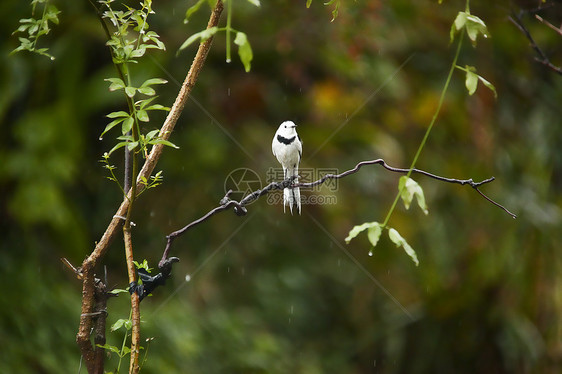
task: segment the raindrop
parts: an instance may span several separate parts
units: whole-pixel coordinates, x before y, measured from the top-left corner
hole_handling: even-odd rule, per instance
[[[100,141],[103,140],[102,136],[100,136],[99,139]]]
[[[52,55],[50,58],[51,61],[54,61],[55,59],[54,55],[53,57]]]
[[[227,92],[229,93],[227,93],[229,97],[231,94],[231,90],[229,87]]]
[[[191,278],[191,275],[190,274],[186,274],[185,279],[186,282],[190,282]]]
[[[228,273],[230,273],[230,267],[228,267],[227,270]]]
[[[376,367],[376,358],[373,363],[374,367]]]
[[[291,305],[290,312],[291,316],[293,314],[294,310],[294,305]]]
[[[341,259],[338,259],[338,267],[342,266],[341,265]]]
[[[228,57],[226,60],[226,63],[230,63],[231,61],[230,57],[229,59]]]
[[[369,256],[373,256],[373,250],[371,249],[368,253]]]

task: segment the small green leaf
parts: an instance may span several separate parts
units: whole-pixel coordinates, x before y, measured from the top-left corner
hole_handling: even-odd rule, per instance
[[[312,3],[312,0],[307,0],[306,5],[307,8],[311,8],[310,7]]]
[[[125,86],[124,82],[119,78],[109,78],[104,80],[107,81],[111,83],[109,87],[110,92],[111,91],[115,91],[121,89],[123,89]]]
[[[148,143],[153,145],[160,144],[167,146],[169,146],[176,149],[179,149],[179,147],[173,143],[167,140],[161,139],[156,139],[148,142]]]
[[[120,350],[116,347],[108,344],[100,345],[101,344],[96,344],[96,346],[110,351],[117,354],[120,354]]]
[[[168,81],[164,79],[158,78],[153,78],[145,81],[140,87],[147,87],[156,84],[164,84],[168,83]]]
[[[134,119],[132,117],[128,117],[123,121],[122,128],[122,134],[124,135],[128,133],[132,128],[134,123]]]
[[[466,77],[465,84],[469,95],[473,95],[477,88],[478,80],[478,76],[474,71],[476,70],[472,67],[468,66],[466,66]]]
[[[198,39],[201,39],[201,43],[207,40],[211,37],[218,31],[218,27],[214,26],[212,27],[199,32],[192,35],[181,45],[179,49],[180,51],[186,48]]]
[[[451,43],[454,39],[454,35],[459,31],[465,26],[467,17],[467,13],[461,11],[461,12],[458,13],[456,18],[451,27],[450,34],[450,41]]]
[[[141,57],[145,54],[146,50],[146,45],[142,45],[137,49],[133,50],[130,54],[130,57],[133,58],[137,58]]]
[[[390,227],[388,235],[391,241],[396,244],[397,247],[402,247],[404,250],[411,258],[416,265],[416,266],[420,265],[416,254],[412,247],[408,244],[404,238],[394,229]]]
[[[479,17],[468,14],[466,21],[466,27],[467,33],[473,45],[476,45],[476,41],[479,34],[481,34],[484,38],[488,38],[489,34],[487,28],[485,24]]]
[[[128,142],[127,144],[127,148],[130,150],[128,151],[132,151],[138,146],[139,142],[137,141],[133,141],[135,142]]]
[[[120,142],[114,146],[108,153],[110,155],[115,151],[127,145],[130,142]]]
[[[130,330],[132,327],[132,320],[128,319],[129,320],[125,320],[124,325],[127,330]]]
[[[156,104],[149,106],[145,108],[144,109],[148,111],[151,110],[159,110],[170,111],[170,108],[159,104]]]
[[[106,133],[114,127],[126,119],[124,118],[119,118],[110,122],[106,127],[100,136],[100,139]]]
[[[137,89],[134,87],[127,86],[129,87],[125,87],[125,92],[130,98],[134,97],[135,94]]]
[[[419,184],[412,179],[405,176],[402,176],[399,181],[399,187],[400,195],[406,208],[409,209],[411,203],[414,197],[416,197],[416,200],[419,206],[426,215],[428,214],[428,211],[424,195],[423,190]]]
[[[159,130],[153,130],[149,132],[148,132],[145,137],[146,137],[147,141],[149,141],[153,139],[159,132]]]
[[[114,295],[121,293],[129,293],[129,291],[124,289],[114,289],[110,291],[107,293],[114,294],[116,294]]]
[[[149,118],[148,113],[144,110],[139,110],[137,111],[136,112],[136,116],[139,121],[144,122],[149,122]]]
[[[360,233],[365,230],[371,227],[377,226],[381,225],[377,222],[368,222],[363,224],[354,226],[349,232],[348,236],[345,239],[346,244],[347,244]]]
[[[377,247],[376,246],[380,238],[382,232],[382,228],[380,224],[377,223],[377,225],[373,226],[368,229],[367,235],[370,242],[373,247]]]
[[[123,111],[119,111],[115,112],[112,112],[107,115],[108,118],[116,118],[123,117],[127,117],[130,115],[127,112]]]
[[[142,87],[138,88],[139,93],[149,96],[152,96],[156,94],[156,91],[151,87]]]
[[[125,319],[119,319],[111,326],[110,330],[113,331],[115,331],[122,327],[127,320]]]
[[[198,0],[195,4],[187,9],[184,20],[184,24],[188,22],[190,17],[199,10],[202,5],[202,4],[206,2],[206,0]]]
[[[497,98],[497,93],[495,88],[494,85],[481,76],[479,75],[478,74],[478,79],[489,89],[493,92],[495,98]]]
[[[253,58],[253,53],[249,42],[245,33],[241,32],[237,32],[236,37],[234,43],[239,46],[238,52],[240,58],[245,68],[245,72],[249,72],[251,68],[251,62]]]

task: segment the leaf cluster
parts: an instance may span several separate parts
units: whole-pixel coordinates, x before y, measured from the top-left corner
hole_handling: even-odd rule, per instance
[[[19,37],[20,45],[11,52],[12,53],[23,51],[27,51],[48,57],[52,60],[56,58],[48,53],[48,48],[37,48],[37,44],[40,37],[47,34],[51,31],[50,24],[59,24],[59,20],[58,16],[60,12],[55,5],[49,4],[49,0],[31,0],[32,10],[32,17],[28,18],[20,19],[20,26],[11,34],[13,35],[17,33],[25,33],[28,35]],[[40,4],[42,9],[40,18],[35,18],[35,14],[39,11],[38,6]]]
[[[251,62],[253,59],[253,53],[252,48],[247,36],[244,32],[236,30],[231,26],[232,10],[233,7],[232,0],[227,0],[226,4],[228,8],[227,24],[226,27],[220,28],[215,26],[193,34],[185,40],[180,47],[178,52],[184,50],[198,40],[201,44],[219,32],[225,32],[227,36],[227,62],[231,62],[230,53],[230,34],[235,32],[234,44],[238,46],[238,54],[246,72],[249,72],[251,68]],[[196,13],[207,0],[199,0],[194,5],[187,9],[184,21],[184,23],[187,23],[192,15]],[[257,7],[261,6],[260,0],[245,0]]]

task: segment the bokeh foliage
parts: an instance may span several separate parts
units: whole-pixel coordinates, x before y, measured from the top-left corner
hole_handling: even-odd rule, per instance
[[[442,113],[417,166],[440,175],[479,180],[493,175],[498,179],[484,190],[520,216],[514,220],[467,188],[416,177],[425,192],[430,214],[400,208],[390,221],[417,251],[420,264],[417,268],[393,243],[383,237],[371,258],[366,237],[343,243],[352,225],[382,219],[393,199],[399,177],[374,167],[339,181],[335,205],[303,205],[303,216],[283,215],[281,206],[271,206],[263,199],[251,205],[245,219],[224,212],[176,241],[173,255],[182,258],[167,286],[142,302],[143,337],[153,337],[143,372],[257,373],[451,373],[557,373],[562,365],[562,265],[560,261],[562,185],[562,78],[533,61],[533,52],[524,36],[506,19],[511,12],[534,2],[471,2],[471,11],[485,21],[492,38],[464,47],[458,64],[473,66],[497,88],[498,98],[482,87],[468,97],[462,72],[456,73]],[[233,15],[237,28],[246,33],[253,49],[252,71],[247,74],[239,60],[226,65],[224,36],[217,38],[194,92],[171,139],[180,149],[167,149],[157,169],[164,169],[164,184],[142,196],[134,213],[136,258],[155,266],[164,247],[165,235],[210,210],[224,194],[224,180],[231,170],[246,166],[263,176],[276,162],[270,151],[270,139],[281,120],[297,121],[304,144],[303,167],[349,169],[359,161],[381,157],[394,166],[408,165],[433,114],[453,52],[449,44],[449,27],[464,1],[372,1],[340,2],[337,19],[331,22],[333,6],[265,0],[259,9],[240,0]],[[109,92],[103,79],[114,75],[103,32],[87,1],[57,1],[60,22],[43,41],[57,60],[24,53],[8,56],[18,39],[2,38],[0,117],[4,136],[0,138],[1,245],[0,372],[51,373],[78,371],[79,353],[74,341],[80,310],[80,283],[60,263],[61,256],[78,265],[101,235],[121,198],[118,188],[108,180],[99,160],[114,145],[110,136],[97,140],[107,123],[105,114],[126,106],[120,94]],[[187,36],[205,27],[205,6],[184,26],[182,19],[189,2],[158,2],[152,24],[166,44],[168,53],[155,53],[134,68],[137,76],[161,76],[171,83],[159,91],[161,103],[170,105],[194,53],[194,46],[174,55]],[[554,62],[562,62],[561,37],[530,17],[523,19]],[[105,261],[110,287],[125,288],[127,280],[121,241],[116,239]],[[6,0],[0,3],[2,35],[9,35],[30,10],[26,1]],[[124,295],[109,301],[109,323],[128,316],[129,303]],[[560,6],[540,13],[560,25]],[[150,129],[158,129],[164,114],[151,116]],[[108,332],[108,342],[119,346],[122,335]],[[114,370],[117,361],[114,355],[105,369]]]

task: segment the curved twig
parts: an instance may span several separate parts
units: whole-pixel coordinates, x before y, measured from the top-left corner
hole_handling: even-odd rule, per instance
[[[211,210],[203,216],[196,220],[191,222],[182,228],[167,235],[167,243],[160,264],[162,264],[167,260],[173,241],[178,237],[184,234],[190,229],[204,222],[217,213],[233,208],[237,215],[242,216],[248,212],[245,206],[274,190],[280,190],[286,188],[311,188],[322,184],[331,179],[340,179],[356,173],[365,165],[379,165],[392,172],[406,174],[411,170],[407,169],[393,167],[389,165],[382,159],[377,159],[359,162],[354,168],[338,174],[327,174],[315,181],[306,183],[297,183],[293,184],[293,180],[298,177],[292,177],[280,182],[272,182],[265,187],[257,190],[248,195],[238,202],[229,198],[232,191],[228,191],[225,196],[220,200],[220,205]],[[412,173],[423,175],[436,180],[443,182],[464,185],[468,185],[474,189],[484,198],[489,202],[503,210],[512,217],[516,219],[516,215],[503,206],[487,196],[478,187],[496,180],[493,176],[479,182],[475,182],[471,179],[458,179],[439,176],[426,171],[413,168]]]

